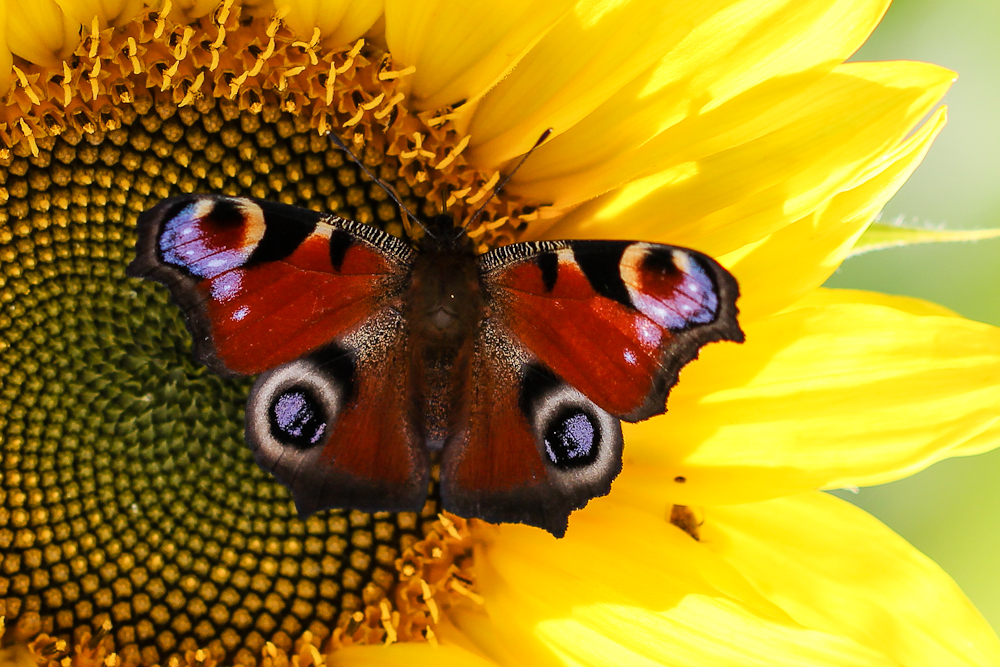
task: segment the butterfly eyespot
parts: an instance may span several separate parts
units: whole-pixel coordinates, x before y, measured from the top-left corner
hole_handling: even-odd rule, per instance
[[[592,464],[598,455],[600,440],[600,425],[596,419],[582,410],[570,410],[561,413],[545,427],[543,438],[547,455],[552,464],[560,468],[571,468]]]
[[[522,411],[534,430],[543,457],[557,479],[568,488],[580,485],[609,484],[620,468],[620,458],[623,444],[620,423],[616,418],[600,408],[584,395],[543,367],[531,365],[525,374],[521,400]]]
[[[295,386],[274,397],[268,412],[271,435],[280,442],[300,448],[309,448],[321,444],[330,418],[326,413],[321,402],[317,400],[312,391],[307,386]]]
[[[260,376],[251,391],[246,410],[246,440],[259,464],[276,475],[281,479],[311,461],[322,449],[332,431],[341,408],[350,390],[354,368],[350,355],[339,348],[333,347],[281,366]]]

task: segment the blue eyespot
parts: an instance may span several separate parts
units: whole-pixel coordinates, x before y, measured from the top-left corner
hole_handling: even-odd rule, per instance
[[[558,467],[565,468],[581,466],[592,463],[598,454],[599,428],[591,416],[579,409],[569,412],[563,412],[546,427],[544,441],[547,454],[551,462]]]
[[[280,442],[302,448],[312,447],[320,443],[326,430],[328,420],[320,404],[308,389],[301,387],[292,387],[276,397],[269,411],[271,434]]]

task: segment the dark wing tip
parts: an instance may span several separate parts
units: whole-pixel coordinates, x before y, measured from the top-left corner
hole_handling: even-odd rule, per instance
[[[739,285],[734,276],[714,259],[697,251],[683,249],[697,260],[710,276],[717,292],[719,307],[715,319],[706,324],[675,332],[672,341],[663,348],[660,362],[661,372],[654,378],[652,388],[645,402],[630,413],[619,417],[625,421],[634,423],[665,413],[667,409],[666,404],[670,391],[678,383],[680,371],[688,364],[697,359],[702,348],[713,342],[728,341],[740,344],[745,341],[745,335],[740,326],[737,317],[739,312],[736,302],[740,295]]]
[[[211,335],[211,328],[203,298],[198,293],[196,288],[197,280],[179,267],[163,262],[157,249],[157,244],[164,222],[177,214],[179,210],[208,195],[179,195],[163,200],[138,216],[136,227],[137,234],[134,258],[126,268],[126,275],[131,278],[152,280],[168,288],[172,300],[181,310],[187,328],[192,337],[194,359],[220,376],[230,378],[244,376],[227,367],[218,356]]]

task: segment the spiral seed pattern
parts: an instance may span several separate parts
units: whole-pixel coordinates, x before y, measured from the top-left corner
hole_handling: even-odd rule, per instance
[[[203,191],[250,195],[329,211],[400,232],[397,208],[326,140],[285,112],[251,113],[210,99],[179,109],[169,104],[133,105],[116,130],[38,139],[38,156],[18,150],[0,165],[0,182],[8,198],[0,213],[0,614],[23,633],[45,632],[71,641],[111,620],[116,650],[125,663],[166,664],[171,656],[199,648],[248,666],[256,664],[266,641],[287,650],[306,629],[320,639],[348,623],[352,612],[379,605],[396,583],[395,559],[424,534],[422,524],[437,516],[432,502],[422,515],[331,512],[299,520],[286,490],[257,468],[243,442],[243,408],[250,382],[222,380],[194,364],[182,318],[161,286],[124,277],[124,267],[131,260],[136,216],[166,196]],[[389,157],[365,154],[365,160],[416,206],[420,203]]]

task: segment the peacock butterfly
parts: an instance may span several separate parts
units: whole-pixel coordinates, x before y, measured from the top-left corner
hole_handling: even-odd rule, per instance
[[[682,369],[707,342],[744,339],[736,320],[737,282],[717,261],[692,250],[650,243],[619,241],[545,241],[505,245],[477,257],[467,234],[429,233],[418,248],[366,224],[274,202],[216,195],[184,195],[164,200],[139,217],[136,255],[127,275],[164,283],[186,318],[197,360],[222,376],[259,375],[246,403],[246,439],[260,466],[290,488],[300,515],[336,507],[369,511],[418,511],[425,505],[433,452],[440,456],[440,506],[461,516],[534,525],[562,537],[571,512],[607,492],[622,466],[622,420],[634,422],[665,412],[666,397]]]

